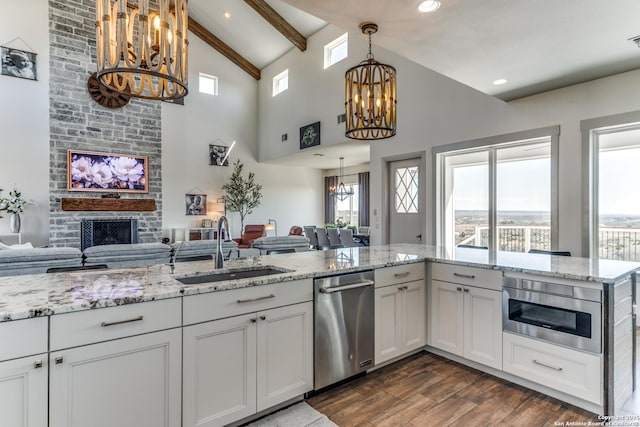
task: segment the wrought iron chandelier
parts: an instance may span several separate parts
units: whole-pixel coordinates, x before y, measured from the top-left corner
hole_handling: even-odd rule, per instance
[[[348,70],[345,75],[345,95],[346,127],[345,136],[353,139],[366,140],[373,140],[389,138],[396,134],[396,71],[394,67],[376,61],[371,50],[371,36],[378,31],[378,26],[374,23],[368,22],[361,24],[361,31],[369,36],[369,52],[366,60]]]
[[[149,10],[149,0],[128,1],[124,0],[97,0],[96,7],[97,63],[97,77],[101,84],[117,92],[141,98],[150,99],[169,100],[182,98],[188,93],[187,82],[187,41],[188,25],[187,0],[158,0],[159,11]]]
[[[352,185],[347,189],[343,182],[343,165],[344,157],[340,157],[340,167],[339,171],[340,175],[339,178],[340,182],[336,188],[333,188],[330,194],[340,201],[344,201],[355,193]]]

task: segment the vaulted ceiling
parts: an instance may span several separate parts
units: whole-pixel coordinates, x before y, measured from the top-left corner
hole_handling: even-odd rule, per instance
[[[514,99],[618,73],[640,68],[640,49],[631,39],[640,35],[640,0],[618,0],[607,2],[596,0],[441,0],[442,6],[434,14],[417,13],[418,0],[243,0],[190,0],[190,16],[259,69],[269,64],[295,45],[264,19],[255,9],[271,8],[304,37],[308,37],[328,22],[348,31],[358,31],[359,23],[372,20],[381,27],[374,39],[374,43],[480,91],[507,100]],[[492,85],[496,79],[506,79],[508,83],[498,86]],[[231,14],[225,19],[224,12]]]
[[[189,0],[190,30],[227,56],[246,72],[259,79],[260,70],[293,48],[304,50],[305,39],[329,23],[348,31],[357,32],[362,21],[375,21],[381,28],[374,38],[374,43],[477,90],[504,100],[511,100],[615,74],[640,68],[640,47],[632,40],[640,35],[640,0],[616,0],[608,2],[593,0],[441,0],[442,5],[436,13],[422,14],[417,12],[418,0]],[[507,80],[501,86],[492,83],[499,79]]]

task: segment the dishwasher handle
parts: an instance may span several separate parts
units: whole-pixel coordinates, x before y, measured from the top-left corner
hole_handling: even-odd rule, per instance
[[[374,281],[368,280],[352,284],[341,286],[327,288],[325,287],[321,287],[317,290],[321,293],[329,294],[342,291],[359,288],[374,285]]]

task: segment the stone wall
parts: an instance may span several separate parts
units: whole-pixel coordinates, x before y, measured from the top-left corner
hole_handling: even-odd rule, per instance
[[[90,75],[96,71],[95,0],[49,0],[50,63],[50,197],[50,246],[80,247],[80,219],[117,218],[138,218],[140,242],[160,242],[162,231],[161,120],[161,107],[159,101],[150,101],[133,98],[128,105],[119,109],[111,109],[100,106],[90,98],[87,89],[87,81]],[[100,197],[100,193],[67,191],[67,149],[148,156],[149,194],[125,194],[121,197],[138,197],[155,199],[158,209],[154,212],[66,212],[61,210],[61,197]]]

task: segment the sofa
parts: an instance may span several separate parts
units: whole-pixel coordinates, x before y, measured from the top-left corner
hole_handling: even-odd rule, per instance
[[[172,254],[175,254],[176,262],[186,261],[189,258],[210,255],[214,260],[216,253],[217,240],[193,240],[173,243],[171,246],[172,250]],[[238,251],[238,244],[234,241],[223,241],[222,244],[223,257],[226,259],[237,257]]]
[[[170,262],[172,247],[161,243],[135,243],[133,244],[114,244],[93,246],[85,249],[83,253],[84,263],[87,266],[105,264],[110,268],[116,268],[139,267],[160,264],[166,264]]]
[[[310,246],[308,237],[296,235],[292,235],[290,236],[272,236],[262,237],[255,240],[252,245],[252,248],[259,250],[261,255],[267,254],[268,251],[273,250],[293,249],[297,252],[309,251]]]
[[[0,276],[8,276],[28,274],[35,274],[46,273],[49,268],[72,267],[77,267],[82,266],[83,260],[81,251],[77,248],[59,247],[54,248],[36,248],[10,249],[0,250]]]

